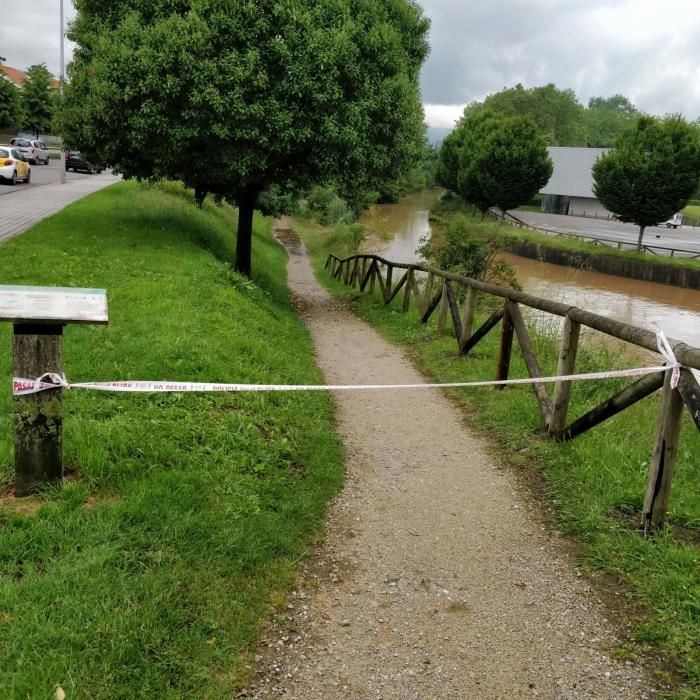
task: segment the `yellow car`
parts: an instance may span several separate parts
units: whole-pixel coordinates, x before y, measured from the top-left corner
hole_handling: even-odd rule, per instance
[[[24,159],[20,152],[12,146],[8,145],[0,145],[0,178],[12,185],[16,184],[19,179],[26,183],[30,183],[31,173],[30,165]]]

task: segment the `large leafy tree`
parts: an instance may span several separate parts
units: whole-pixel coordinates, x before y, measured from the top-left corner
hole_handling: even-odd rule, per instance
[[[551,84],[527,89],[521,84],[487,96],[483,102],[474,102],[466,108],[465,114],[488,111],[507,117],[527,116],[531,118],[535,124],[538,132],[546,141],[547,145],[558,146],[579,146],[585,144],[585,131],[583,119],[584,109],[571,89],[562,90]]]
[[[78,15],[69,37],[77,43],[63,120],[65,136],[96,162],[115,167],[127,177],[179,179],[193,188],[200,202],[209,192],[229,199],[239,206],[236,269],[250,275],[252,215],[261,192],[275,184],[302,187],[332,179],[347,198],[372,190],[409,167],[420,153],[424,123],[418,88],[419,69],[427,53],[426,35],[429,24],[414,0],[76,0]]]
[[[645,228],[666,220],[683,208],[697,187],[700,176],[700,137],[698,128],[688,123],[680,116],[671,116],[662,120],[647,116],[639,117],[635,129],[623,134],[616,143],[614,149],[600,158],[593,167],[594,193],[608,209],[618,214],[621,220],[634,223],[639,226],[637,250],[641,250]]]
[[[588,107],[585,111],[584,118],[586,130],[586,145],[592,147],[612,147],[617,139],[627,130],[632,129],[640,115],[639,110],[625,97],[619,94],[608,98],[594,97],[589,100]]]
[[[441,183],[484,212],[496,205],[504,211],[529,201],[548,180],[552,172],[552,164],[547,152],[544,138],[535,124],[529,117],[504,117],[488,110],[466,111],[453,132],[443,141],[439,163],[439,177]]]
[[[503,118],[493,123],[489,133],[481,145],[471,165],[473,176],[478,181],[481,194],[485,200],[500,208],[504,214],[507,210],[528,202],[547,182],[552,174],[552,163],[547,152],[544,138],[538,134],[537,126],[527,117]]]
[[[23,125],[25,129],[39,136],[41,132],[46,132],[50,129],[53,115],[54,100],[51,87],[52,75],[43,63],[30,66],[27,71],[27,76],[22,89],[22,105],[24,114]]]
[[[12,83],[0,76],[0,129],[10,127],[16,127],[20,125],[22,121],[22,110],[20,92]]]

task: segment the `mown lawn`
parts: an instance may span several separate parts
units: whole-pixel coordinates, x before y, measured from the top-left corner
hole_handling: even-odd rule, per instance
[[[700,698],[700,435],[685,410],[668,521],[670,526],[652,538],[644,538],[637,530],[644,497],[658,406],[659,392],[574,440],[561,445],[545,437],[533,389],[524,386],[501,391],[483,388],[450,392],[453,398],[465,408],[471,422],[488,440],[502,448],[505,459],[530,480],[533,473],[543,480],[538,492],[555,511],[556,527],[573,536],[581,543],[580,560],[591,576],[614,581],[615,606],[624,616],[631,613],[636,647],[623,646],[610,652],[625,656],[647,649],[663,654],[680,679],[679,698]],[[294,221],[313,255],[317,275],[336,295],[345,300],[357,314],[373,323],[390,341],[404,346],[415,364],[437,382],[494,379],[500,332],[494,331],[479,344],[468,358],[457,358],[455,338],[436,335],[436,312],[427,326],[420,323],[413,304],[409,314],[401,313],[402,293],[387,308],[382,304],[378,284],[374,299],[335,280],[323,268],[328,250],[324,228],[312,223]],[[590,332],[578,353],[577,372],[632,366],[633,360],[624,357],[618,346],[608,344],[601,335]],[[617,380],[575,383],[569,415],[572,420],[609,397],[631,380]],[[557,328],[531,328],[532,339],[544,375],[556,374]],[[515,340],[510,377],[527,377],[527,368]],[[476,323],[483,322],[490,312],[482,308]],[[657,670],[666,679],[666,670]]]
[[[342,451],[333,430],[332,399],[319,394],[136,395],[65,392],[64,451],[70,478],[63,487],[18,505],[11,496],[12,461],[11,328],[0,326],[0,371],[5,388],[0,395],[0,477],[5,490],[0,503],[0,698],[50,698],[59,684],[70,698],[230,698],[246,677],[249,656],[262,618],[279,605],[294,575],[295,564],[321,524],[326,505],[342,481]],[[268,383],[319,383],[322,378],[314,366],[310,338],[291,307],[286,286],[286,256],[270,235],[270,221],[256,218],[252,282],[233,273],[225,260],[233,258],[235,210],[207,203],[201,212],[193,206],[191,196],[172,184],[152,187],[123,182],[77,203],[0,247],[1,283],[107,288],[110,320],[109,327],[69,326],[64,333],[65,373],[70,380],[147,379]]]

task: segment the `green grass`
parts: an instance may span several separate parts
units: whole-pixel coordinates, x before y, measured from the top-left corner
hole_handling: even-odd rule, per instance
[[[695,222],[700,222],[700,204],[690,204],[684,208],[682,212],[685,216],[691,217],[697,221]]]
[[[342,450],[334,433],[332,400],[319,394],[103,394],[73,390],[65,393],[64,461],[77,476],[44,495],[35,514],[21,512],[7,497],[0,504],[0,698],[50,698],[59,684],[70,698],[231,698],[246,676],[248,659],[262,619],[280,604],[314,532],[321,526],[326,504],[342,481]],[[255,219],[253,282],[234,273],[225,261],[233,258],[235,211],[207,202],[201,212],[192,205],[190,195],[175,185],[152,187],[123,182],[84,199],[0,247],[0,272],[3,283],[107,288],[110,319],[109,327],[67,326],[64,336],[65,370],[69,380],[146,379],[268,383],[319,383],[309,336],[290,305],[286,283],[286,255],[271,237],[269,220]],[[0,396],[0,478],[7,486],[12,475],[11,327],[2,323],[0,363],[5,389]]]
[[[580,560],[592,577],[613,577],[616,600],[624,602],[624,611],[637,610],[632,620],[637,651],[648,648],[662,652],[682,679],[682,698],[700,697],[700,554],[697,545],[700,539],[700,435],[685,412],[667,528],[652,539],[644,539],[635,529],[643,503],[658,406],[658,394],[641,402],[571,442],[561,444],[544,437],[535,395],[529,387],[512,387],[502,391],[482,389],[452,391],[451,396],[466,409],[471,421],[491,443],[498,445],[514,469],[542,479],[541,497],[556,510],[557,527],[581,541]],[[408,315],[401,312],[402,294],[387,308],[380,301],[378,287],[375,298],[350,290],[323,270],[327,251],[323,229],[313,224],[294,222],[314,256],[317,276],[337,295],[345,300],[357,314],[371,322],[391,341],[404,346],[415,364],[429,377],[441,382],[494,379],[499,333],[494,331],[466,358],[457,358],[454,338],[436,336],[436,313],[427,327],[419,322],[414,307]],[[630,366],[619,350],[608,348],[600,336],[584,336],[577,365],[578,372]],[[626,380],[576,383],[572,396],[570,418],[579,416],[623,387]],[[531,328],[533,343],[544,374],[556,373],[557,329]],[[527,371],[516,341],[511,366],[510,377],[527,377]],[[483,311],[476,322],[485,320]]]

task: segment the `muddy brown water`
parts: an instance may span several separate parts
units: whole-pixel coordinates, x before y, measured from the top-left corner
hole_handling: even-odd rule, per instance
[[[526,292],[583,308],[592,312],[652,330],[661,329],[669,336],[695,346],[700,346],[700,292],[545,263],[504,253],[503,257],[515,267],[520,282]],[[371,250],[397,262],[413,262],[420,259],[416,251],[423,239],[429,239],[432,233],[428,215],[429,208],[441,195],[441,190],[428,190],[407,196],[396,204],[380,205],[363,216],[363,222],[381,227],[392,235],[387,241],[371,240]]]

